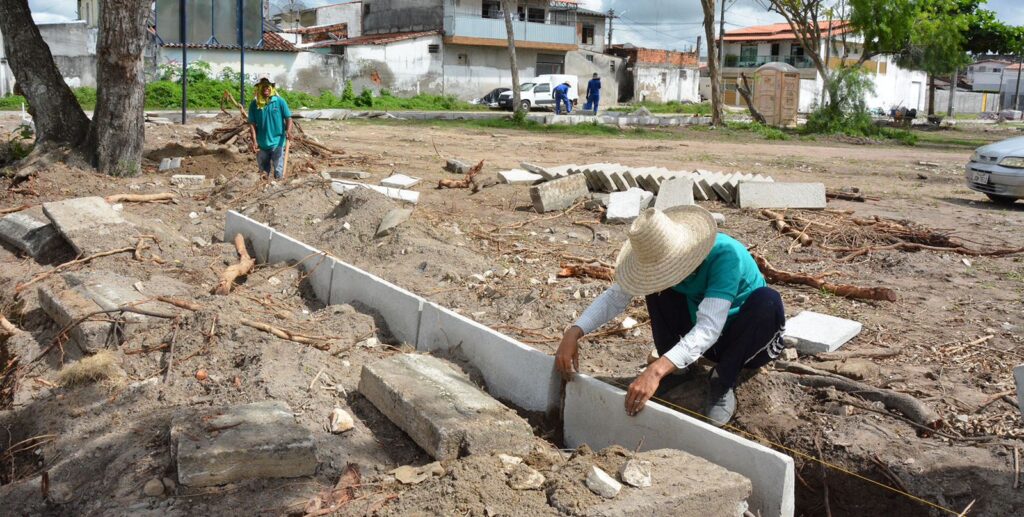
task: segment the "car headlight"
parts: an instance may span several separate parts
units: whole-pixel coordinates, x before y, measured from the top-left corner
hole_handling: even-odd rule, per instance
[[[1014,168],[1024,168],[1024,157],[1005,157],[998,163],[1002,166]]]
[[[980,156],[978,152],[976,150],[972,155],[970,159],[971,162],[976,162],[980,161]]]

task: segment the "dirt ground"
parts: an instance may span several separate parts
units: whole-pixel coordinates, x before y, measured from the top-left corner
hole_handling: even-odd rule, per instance
[[[394,482],[386,473],[402,464],[426,465],[431,460],[355,391],[360,365],[403,348],[379,321],[350,307],[324,307],[313,300],[299,272],[285,266],[262,266],[226,298],[207,294],[223,268],[237,259],[232,245],[219,242],[226,210],[231,208],[551,354],[562,332],[609,283],[601,280],[553,277],[561,265],[583,259],[613,263],[628,227],[601,223],[601,212],[579,206],[565,213],[535,214],[525,186],[497,185],[473,194],[466,190],[434,190],[446,157],[484,163],[487,177],[525,160],[544,165],[603,162],[772,175],[776,181],[817,181],[834,190],[858,188],[868,202],[830,201],[828,211],[789,211],[824,246],[801,247],[775,230],[755,211],[740,211],[713,201],[700,204],[727,217],[722,229],[783,270],[828,275],[829,281],[895,290],[897,302],[852,300],[807,287],[777,284],[789,317],[807,309],[863,322],[864,331],[831,360],[801,356],[796,362],[913,396],[938,412],[945,424],[939,433],[923,432],[878,404],[836,390],[800,387],[777,368],[763,368],[740,385],[736,431],[795,455],[798,515],[848,515],[939,515],[971,506],[971,515],[1008,515],[1024,513],[1024,489],[1016,488],[1024,427],[1015,400],[1012,366],[1024,363],[1024,255],[970,256],[944,251],[877,250],[860,255],[833,250],[888,245],[884,237],[851,219],[888,218],[957,237],[975,249],[1024,248],[1024,202],[999,207],[963,186],[962,169],[971,148],[907,147],[836,140],[769,142],[752,135],[691,129],[657,135],[662,138],[589,137],[406,122],[302,122],[307,134],[348,154],[330,163],[295,155],[288,164],[295,175],[276,185],[259,183],[252,156],[230,149],[199,146],[194,129],[217,124],[202,118],[188,125],[147,127],[147,163],[141,177],[111,179],[57,164],[15,192],[5,190],[1,208],[79,196],[175,191],[174,204],[124,204],[125,217],[159,236],[162,265],[123,254],[96,260],[82,270],[107,269],[149,283],[168,277],[188,287],[180,295],[205,306],[174,321],[151,321],[130,334],[118,353],[127,378],[122,386],[55,387],[61,359],[55,350],[23,372],[0,417],[5,444],[56,433],[28,452],[0,458],[5,474],[0,499],[14,501],[16,514],[211,513],[300,513],[308,499],[336,482],[348,463],[358,464],[368,485],[344,514],[405,511],[475,515],[516,513],[515,491],[496,504],[483,488],[467,494],[466,481],[494,467],[484,460],[447,466],[459,477],[436,481],[438,502]],[[256,480],[203,491],[176,486],[171,498],[145,498],[141,486],[154,477],[174,477],[167,445],[167,421],[182,408],[242,403],[267,399],[285,400],[316,437],[322,466],[313,480]],[[0,248],[0,307],[17,326],[31,333],[36,349],[1,348],[0,368],[13,358],[25,367],[59,332],[42,312],[31,288],[16,302],[13,287],[49,267]],[[627,313],[641,323],[636,330],[587,339],[580,353],[584,372],[623,386],[641,370],[651,346],[646,310],[639,299]],[[317,173],[342,170],[367,170],[373,184],[394,171],[422,178],[421,199],[410,220],[386,237],[374,238],[378,222],[394,204],[379,195],[335,195]],[[326,352],[279,339],[238,323],[245,317],[329,338]],[[707,369],[699,366],[665,401],[689,410],[699,410]],[[326,415],[337,405],[356,416],[357,429],[340,437],[325,431]],[[183,188],[168,186],[171,173],[204,174],[217,184]],[[1020,132],[981,126],[956,132],[994,141]],[[162,381],[173,324],[179,326],[171,384]],[[180,171],[157,173],[158,158],[188,154]],[[39,498],[40,472],[49,469],[49,498]],[[0,129],[8,133],[17,120],[0,114]],[[373,348],[356,345],[371,336],[384,343]],[[561,446],[548,428],[537,434],[555,440],[547,454]],[[867,480],[897,488],[921,500],[881,488]],[[198,368],[210,373],[206,381],[195,379]],[[825,459],[826,469],[804,455]]]

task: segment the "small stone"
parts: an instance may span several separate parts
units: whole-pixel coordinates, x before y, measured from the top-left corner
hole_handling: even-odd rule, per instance
[[[587,475],[586,480],[586,485],[592,492],[605,498],[613,498],[617,496],[623,486],[606,472],[596,466],[592,466]]]
[[[277,286],[281,284],[281,280],[274,276],[267,278],[267,283],[271,285],[272,286]]]
[[[207,213],[212,213],[216,210],[214,208],[210,206],[206,206],[204,209],[204,212]]]
[[[493,276],[494,276],[494,271],[492,270],[488,270],[483,273],[483,277],[485,278],[489,278]]]
[[[200,216],[199,215],[198,213],[193,211],[188,214],[190,219],[196,219]]]
[[[724,225],[726,221],[726,219],[724,215],[720,213],[711,213],[712,216],[718,226]]]
[[[446,472],[439,462],[435,462],[421,467],[403,466],[393,470],[390,473],[395,476],[396,480],[404,484],[418,484],[433,476],[443,476]]]
[[[610,233],[608,232],[596,232],[596,236],[597,240],[604,241],[608,241],[610,238]]]
[[[160,478],[153,478],[146,483],[143,488],[143,491],[146,496],[153,497],[157,497],[163,495],[165,486]]]
[[[485,283],[486,279],[484,275],[478,274],[474,274],[469,277],[475,282],[478,283]]]
[[[124,206],[120,203],[118,203],[111,206],[112,210],[117,211],[123,211]]]
[[[554,284],[558,281],[557,277],[558,276],[553,273],[551,274],[550,274],[547,280],[548,285],[549,284]]]
[[[798,357],[798,353],[796,349],[792,348],[784,348],[780,358],[787,361],[795,361]]]
[[[581,299],[582,297],[580,290],[576,290],[573,294],[572,297],[575,299]]]
[[[638,321],[630,317],[626,317],[621,324],[621,328],[628,330],[634,328],[638,323]]]
[[[357,346],[364,348],[374,348],[379,347],[381,343],[379,339],[375,337],[371,337],[358,343]]]
[[[652,463],[649,461],[631,459],[624,464],[619,473],[620,478],[624,482],[632,486],[639,488],[651,487],[652,483],[651,473]]]
[[[516,277],[517,276],[517,272],[515,268],[509,267],[511,268],[508,268],[506,276],[512,277]]]
[[[133,286],[137,291],[141,293],[145,292],[145,290],[143,282],[139,281],[134,283]]]
[[[808,303],[809,299],[808,295],[803,294],[799,294],[801,295],[797,295],[796,300],[799,303],[803,304]]]
[[[176,491],[177,485],[175,481],[167,477],[162,478],[162,482],[165,488],[165,493],[173,493]]]
[[[207,246],[207,244],[205,240],[200,237],[194,237],[191,242],[196,246],[200,248]]]
[[[508,485],[515,490],[536,490],[541,488],[547,479],[539,472],[532,468],[522,464],[513,467],[509,476]]]
[[[351,226],[350,223],[346,222],[345,221],[342,225],[342,229],[346,231],[347,231],[351,230]]]
[[[334,408],[330,416],[330,431],[334,434],[341,434],[354,428],[354,420],[347,412],[340,408]]]
[[[965,414],[958,414],[957,416],[956,414],[956,419],[960,422],[964,423],[968,423],[969,421],[969,417]]]
[[[504,454],[498,454],[497,456],[499,460],[502,464],[504,470],[507,472],[516,466],[522,463],[522,458],[517,456],[513,456]]]

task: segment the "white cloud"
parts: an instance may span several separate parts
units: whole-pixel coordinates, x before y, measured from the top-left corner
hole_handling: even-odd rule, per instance
[[[77,19],[77,2],[73,0],[29,0],[29,4],[35,23],[53,23],[64,22]]]

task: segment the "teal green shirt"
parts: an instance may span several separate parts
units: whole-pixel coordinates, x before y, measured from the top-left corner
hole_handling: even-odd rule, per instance
[[[766,286],[766,282],[757,265],[744,245],[726,234],[718,233],[711,252],[697,270],[672,289],[686,296],[691,320],[695,323],[699,304],[706,298],[716,298],[732,302],[727,321],[732,319],[752,292],[758,288]]]
[[[290,119],[292,115],[286,101],[280,97],[275,95],[268,102],[262,110],[258,108],[255,100],[251,101],[248,112],[249,122],[255,126],[256,130],[258,147],[263,150],[271,150],[286,145],[286,120]]]

